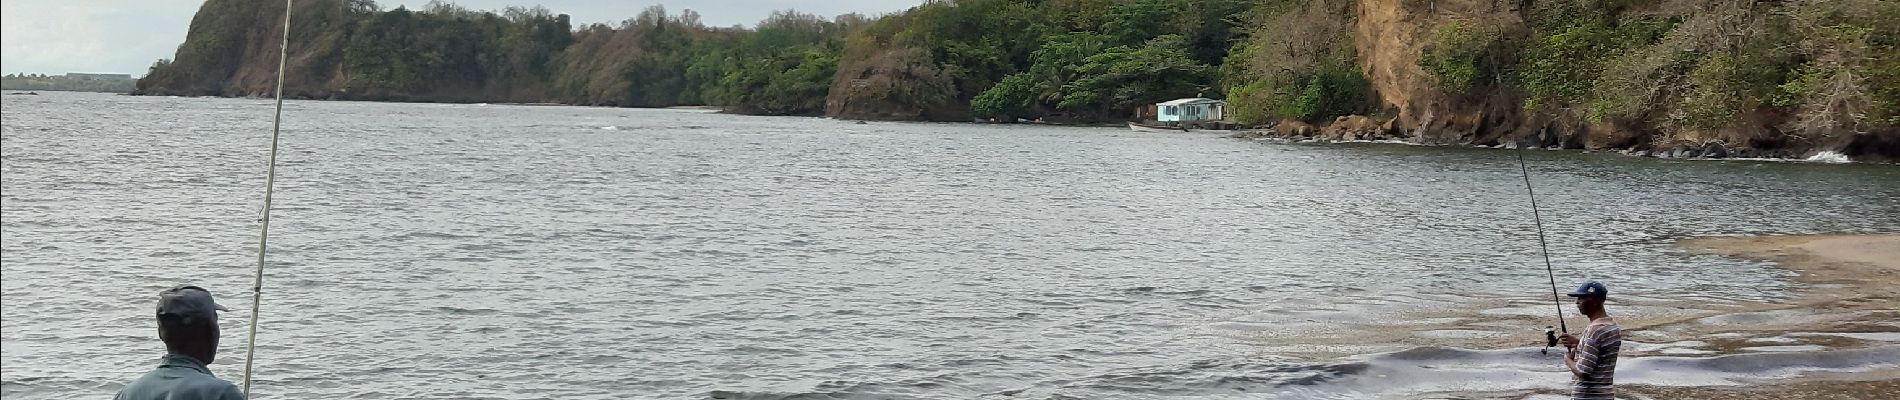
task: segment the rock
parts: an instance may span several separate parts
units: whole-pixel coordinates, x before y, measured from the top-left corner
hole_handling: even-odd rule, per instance
[[[1239,130],[1228,136],[1231,138],[1248,139],[1255,139],[1267,137],[1267,133],[1263,131],[1253,130]]]
[[[1699,155],[1699,149],[1691,147],[1685,144],[1686,145],[1677,145],[1669,151],[1669,158],[1692,158]]]
[[[1517,143],[1515,148],[1543,148],[1545,141],[1543,136],[1545,131],[1539,131],[1538,133],[1528,136]]]
[[[1856,160],[1878,161],[1885,160],[1891,161],[1900,159],[1900,128],[1887,128],[1889,129],[1854,135],[1845,145],[1840,148],[1839,152]]]
[[[1728,157],[1728,151],[1722,144],[1715,142],[1710,142],[1703,146],[1700,152],[1702,157],[1711,158],[1724,158]]]
[[[1380,126],[1365,116],[1355,115],[1338,117],[1330,123],[1319,129],[1321,135],[1324,139],[1349,141],[1356,140],[1372,140],[1379,139]]]
[[[1585,141],[1585,135],[1579,134],[1572,134],[1562,138],[1558,143],[1556,147],[1568,150],[1579,150],[1587,148]]]
[[[1313,126],[1301,121],[1291,119],[1282,121],[1274,126],[1273,130],[1281,135],[1285,135],[1305,137],[1313,134],[1314,130]]]

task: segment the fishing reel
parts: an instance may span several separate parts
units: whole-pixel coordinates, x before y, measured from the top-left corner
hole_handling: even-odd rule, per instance
[[[1541,354],[1548,354],[1548,350],[1558,345],[1559,341],[1556,331],[1552,326],[1547,326],[1544,333],[1545,333],[1547,339],[1546,346],[1541,352]]]

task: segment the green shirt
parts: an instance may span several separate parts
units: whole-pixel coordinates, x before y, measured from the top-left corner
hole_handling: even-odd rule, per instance
[[[238,386],[214,377],[206,365],[192,357],[178,354],[167,354],[162,358],[159,367],[126,386],[113,398],[117,400],[245,400]]]

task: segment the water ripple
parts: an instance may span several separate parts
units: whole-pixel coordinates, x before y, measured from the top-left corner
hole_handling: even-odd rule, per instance
[[[1438,147],[1285,145],[1083,128],[941,124],[854,124],[823,119],[747,117],[663,110],[289,101],[257,372],[258,391],[272,398],[1043,398],[1262,397],[1263,392],[1342,397],[1383,387],[1362,377],[1417,357],[1401,354],[1355,362],[1318,362],[1273,356],[1249,338],[1287,329],[1322,331],[1365,317],[1346,305],[1446,304],[1439,292],[1526,294],[1547,290],[1514,159],[1505,153]],[[149,320],[152,293],[184,281],[210,287],[228,306],[226,333],[244,329],[270,102],[250,99],[186,99],[49,93],[6,97],[0,159],[4,323],[0,392],[9,398],[101,398],[150,367],[159,350]],[[1756,264],[1669,251],[1668,240],[1690,235],[1900,230],[1900,172],[1889,166],[1735,162],[1685,164],[1608,155],[1530,153],[1554,260],[1565,276],[1615,278],[1628,293],[1693,291],[1731,300],[1785,297],[1788,275]],[[230,336],[214,371],[238,378],[243,338]]]

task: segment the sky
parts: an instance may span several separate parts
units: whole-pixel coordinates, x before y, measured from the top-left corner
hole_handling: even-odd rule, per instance
[[[0,0],[0,73],[30,73],[61,74],[70,72],[143,74],[155,60],[172,57],[203,0]],[[528,6],[541,5],[552,11],[571,15],[576,27],[594,22],[613,23],[633,17],[649,6],[662,3],[673,15],[684,9],[697,10],[706,26],[752,25],[775,10],[792,9],[825,17],[854,12],[870,15],[895,12],[920,4],[923,0],[457,0],[452,2],[472,9],[497,10],[510,5]],[[386,8],[403,5],[418,9],[429,0],[378,0]]]

